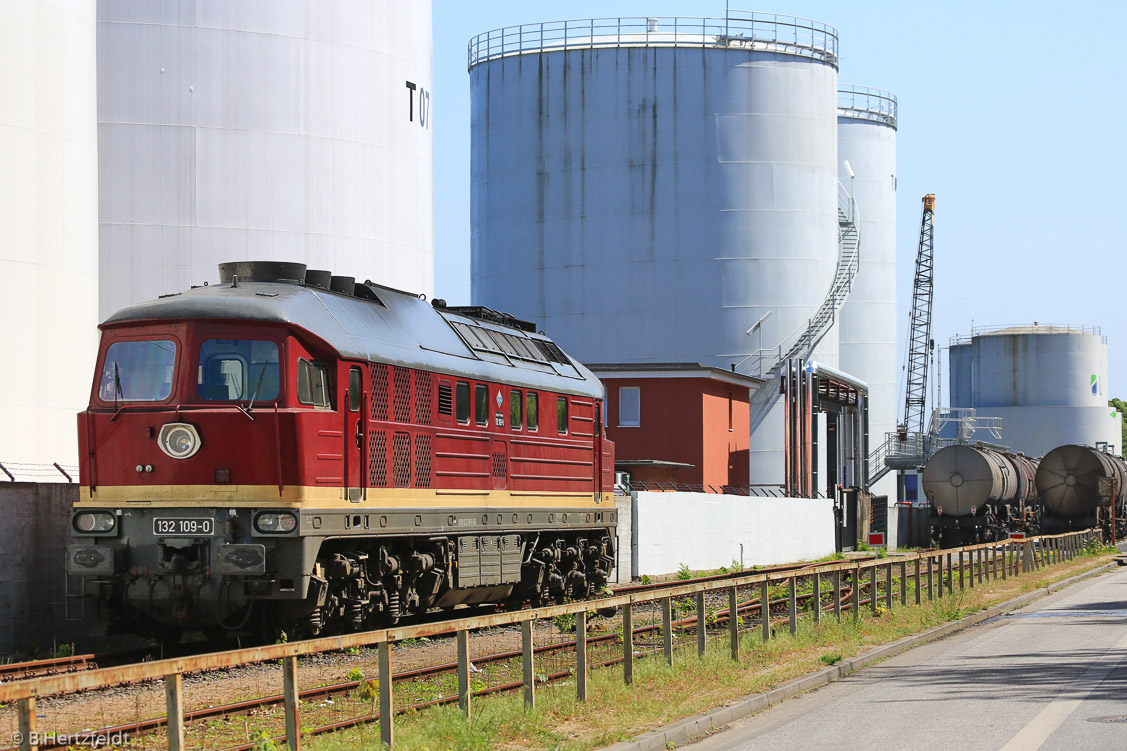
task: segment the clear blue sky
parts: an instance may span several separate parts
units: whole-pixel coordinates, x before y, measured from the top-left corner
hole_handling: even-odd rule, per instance
[[[1110,395],[1127,396],[1120,388],[1127,363],[1127,328],[1123,319],[1119,278],[1126,263],[1127,211],[1123,210],[1127,97],[1123,74],[1127,2],[821,2],[735,4],[731,7],[812,18],[836,26],[840,40],[839,82],[883,88],[898,95],[898,261],[901,343],[903,349],[923,194],[936,193],[934,337],[938,347],[974,326],[1029,322],[1101,325],[1109,340]],[[534,2],[510,0],[434,0],[434,86],[436,293],[454,303],[469,302],[469,83],[466,67],[466,42],[475,34],[504,26],[566,19],[627,16],[724,16],[724,1],[649,0]]]

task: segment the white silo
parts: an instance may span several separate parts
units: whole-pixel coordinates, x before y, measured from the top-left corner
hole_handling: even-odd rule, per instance
[[[1040,456],[1064,444],[1106,445],[1115,453],[1121,452],[1121,416],[1108,405],[1107,380],[1108,373],[1107,342],[1098,328],[1036,324],[1029,326],[975,329],[969,341],[959,347],[958,362],[951,367],[952,407],[974,407],[977,417],[1002,417],[1002,444],[1031,456]]]
[[[0,369],[0,460],[21,480],[66,480],[50,464],[77,464],[76,414],[87,404],[97,342],[97,145],[95,79],[95,0],[27,0],[0,3],[0,57],[4,61],[0,82],[0,341],[3,345],[3,365]]]
[[[769,14],[733,13],[726,18],[616,18],[547,23],[489,31],[470,40],[472,301],[536,321],[570,353],[587,362],[692,362],[764,375],[797,337],[830,290],[837,261],[839,188],[836,163],[837,31],[821,22]],[[751,439],[752,482],[781,482],[784,465],[781,410]],[[836,330],[830,330],[817,351],[818,360],[837,365]]]
[[[98,111],[102,316],[130,303],[216,279],[217,262],[252,259],[301,261],[312,267],[430,294],[433,286],[432,109],[431,0],[333,3],[310,0],[258,3],[200,0],[173,3],[108,0],[98,6]]]
[[[840,368],[866,382],[869,387],[869,425],[870,447],[875,450],[896,427],[899,405],[897,385],[896,202],[896,166],[897,98],[889,92],[866,87],[841,85],[838,90],[838,150],[839,176],[857,200],[862,241],[858,271],[850,294],[841,309],[839,323]],[[889,473],[871,491],[895,500],[895,477]]]

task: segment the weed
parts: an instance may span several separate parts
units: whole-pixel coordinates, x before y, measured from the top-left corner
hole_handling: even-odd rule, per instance
[[[552,618],[553,624],[560,633],[565,633],[574,632],[576,627],[576,615],[571,613],[557,615]]]
[[[650,576],[643,574],[640,579],[642,585],[648,585],[652,584],[652,580]]]
[[[692,578],[692,572],[687,564],[681,563],[678,568],[677,577],[678,580],[688,580]]]
[[[835,652],[821,655],[819,659],[823,663],[828,666],[832,666],[843,659],[843,656],[839,653]]]
[[[253,742],[255,751],[279,751],[276,744],[266,731],[262,730],[258,730],[249,738]]]
[[[74,653],[74,645],[71,643],[64,643],[56,648],[54,655],[55,658],[63,658],[72,656]]]
[[[364,676],[363,672],[358,668],[352,668],[347,674],[347,679],[352,682],[358,682],[362,680]]]

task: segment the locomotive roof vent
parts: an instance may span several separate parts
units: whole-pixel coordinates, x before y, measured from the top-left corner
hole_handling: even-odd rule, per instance
[[[260,261],[223,262],[218,265],[220,284],[230,284],[236,275],[240,282],[278,282],[299,283],[306,280],[307,272],[305,264],[294,262]]]
[[[348,295],[354,295],[356,285],[354,277],[348,276],[344,276],[332,275],[330,281],[329,287],[331,291]]]
[[[305,271],[304,281],[307,286],[328,290],[330,287],[332,276],[332,272],[328,270],[319,270],[309,269]]]
[[[452,313],[474,319],[512,328],[531,333],[536,333],[536,327],[534,323],[521,320],[510,314],[497,311],[484,306],[447,306],[446,310]]]

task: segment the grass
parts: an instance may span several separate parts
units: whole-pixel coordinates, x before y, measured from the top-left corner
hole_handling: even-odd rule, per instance
[[[692,647],[676,651],[672,668],[657,656],[635,662],[635,685],[624,686],[620,667],[599,669],[590,674],[587,703],[575,700],[573,681],[537,687],[537,707],[527,711],[519,694],[477,699],[469,721],[453,706],[396,718],[396,749],[449,749],[553,749],[561,751],[586,751],[627,739],[651,729],[773,687],[888,642],[920,632],[1108,562],[1112,555],[1094,550],[1072,562],[1006,580],[988,581],[972,589],[954,592],[916,607],[909,587],[909,607],[897,606],[876,616],[865,606],[857,619],[846,615],[839,624],[830,614],[818,624],[802,619],[797,635],[792,637],[785,626],[774,629],[777,637],[766,643],[758,639],[756,625],[742,635],[739,663],[730,660],[726,637],[711,639],[706,656],[698,659]],[[380,747],[378,724],[369,725],[325,737],[305,739],[305,747],[314,751],[344,751],[348,749]]]

